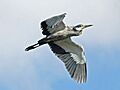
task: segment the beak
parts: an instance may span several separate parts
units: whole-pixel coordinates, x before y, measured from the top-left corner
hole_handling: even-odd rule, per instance
[[[83,29],[89,27],[94,25],[85,25],[83,28]]]

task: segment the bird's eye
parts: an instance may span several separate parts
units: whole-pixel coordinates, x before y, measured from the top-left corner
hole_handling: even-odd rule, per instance
[[[82,23],[81,25],[80,23],[80,27],[83,27]]]
[[[75,26],[77,28],[83,27],[82,26],[84,25],[80,24]]]

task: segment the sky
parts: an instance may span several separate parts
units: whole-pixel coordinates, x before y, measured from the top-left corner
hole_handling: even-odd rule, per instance
[[[0,90],[118,90],[120,87],[120,54],[119,56],[120,50],[120,24],[120,0],[0,0],[0,42],[1,40],[0,47]],[[70,78],[70,76],[65,68],[64,64],[52,53],[47,45],[42,46],[34,50],[29,52],[25,52],[24,49],[28,46],[37,42],[40,38],[45,37],[41,33],[41,31],[39,23],[44,20],[52,16],[61,14],[63,13],[67,13],[66,18],[65,16],[64,22],[68,25],[76,25],[81,23],[86,24],[93,24],[93,27],[85,30],[82,36],[72,38],[76,43],[83,46],[86,54],[88,70],[88,78],[86,84],[79,84]]]

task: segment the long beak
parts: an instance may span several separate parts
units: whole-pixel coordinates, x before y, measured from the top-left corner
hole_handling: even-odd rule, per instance
[[[83,29],[89,27],[94,25],[85,25],[83,28]]]

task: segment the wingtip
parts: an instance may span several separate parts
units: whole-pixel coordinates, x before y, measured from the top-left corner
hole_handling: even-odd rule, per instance
[[[82,64],[78,64],[76,68],[75,72],[72,78],[78,83],[83,84],[81,83],[86,83],[87,79],[87,72],[86,63]]]
[[[67,13],[64,13],[64,15],[67,15]]]
[[[61,15],[65,17],[67,14],[66,12],[62,13]]]
[[[85,83],[86,83],[87,79],[87,70],[86,63],[81,64],[77,64],[73,61],[70,59],[68,61],[64,61],[66,68],[68,71],[72,79],[76,81],[76,82],[80,84]]]

